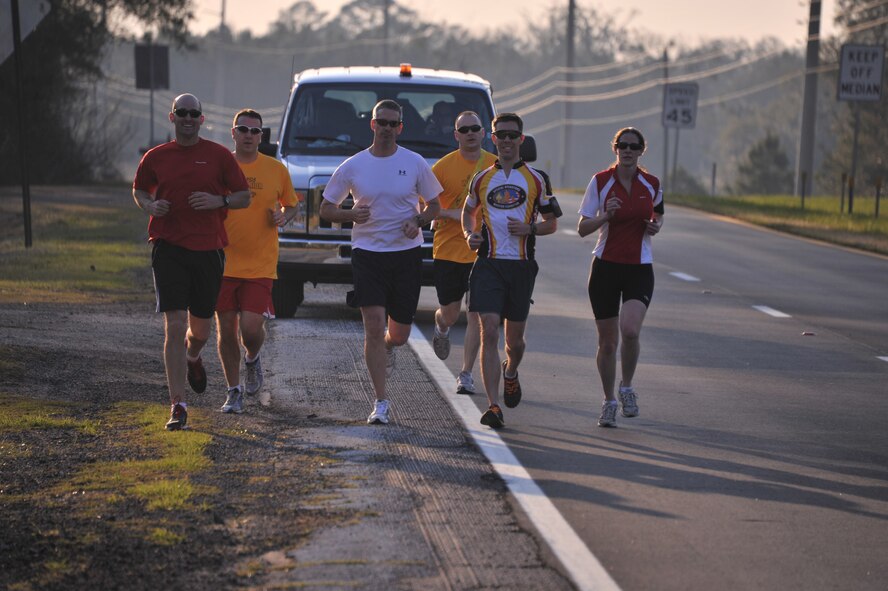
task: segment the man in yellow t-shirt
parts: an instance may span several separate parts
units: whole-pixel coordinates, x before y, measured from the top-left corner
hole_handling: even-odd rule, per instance
[[[458,143],[458,149],[440,159],[432,169],[444,189],[439,198],[441,210],[435,221],[433,252],[436,291],[440,305],[435,314],[435,333],[433,339],[433,349],[440,359],[446,359],[450,352],[449,330],[458,319],[462,300],[468,290],[469,278],[476,255],[467,245],[461,226],[461,212],[471,181],[475,174],[493,165],[496,159],[494,155],[482,149],[481,143],[486,133],[476,112],[466,111],[459,114],[455,121],[454,136]],[[480,346],[480,322],[478,314],[467,312],[467,327],[464,340],[462,368],[457,379],[457,394],[475,394],[472,371]]]
[[[262,117],[255,111],[246,108],[235,115],[231,132],[235,147],[234,155],[249,184],[253,200],[248,208],[229,212],[224,224],[230,243],[225,249],[225,269],[216,309],[218,332],[218,351],[228,386],[227,398],[220,411],[227,413],[242,413],[244,404],[243,394],[255,395],[262,386],[263,377],[259,354],[266,336],[265,320],[273,317],[272,288],[278,261],[278,227],[283,226],[295,216],[297,200],[288,172],[282,163],[257,151],[261,138]],[[240,385],[241,342],[245,350],[244,357],[246,373],[244,386]]]

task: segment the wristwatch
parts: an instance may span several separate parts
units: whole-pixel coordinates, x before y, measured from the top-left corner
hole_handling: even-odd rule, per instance
[[[230,199],[228,195],[223,195],[223,206],[224,208],[228,208],[230,204]]]

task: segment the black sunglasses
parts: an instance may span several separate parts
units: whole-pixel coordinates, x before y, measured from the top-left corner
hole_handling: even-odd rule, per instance
[[[235,127],[237,131],[244,134],[248,132],[254,135],[258,135],[262,133],[262,129],[257,127],[249,127],[245,125],[239,125]]]
[[[644,149],[644,145],[640,143],[617,142],[613,145],[619,150],[629,149],[634,151],[638,151]]]
[[[493,134],[495,136],[499,139],[506,139],[515,140],[521,137],[522,133],[518,131],[506,130],[500,130],[498,131],[494,131]]]
[[[398,120],[386,120],[377,118],[373,120],[377,123],[376,124],[383,127],[388,126],[392,128],[396,128],[400,126],[402,122]]]
[[[195,119],[199,118],[202,114],[201,110],[195,109],[178,108],[173,110],[173,112],[177,117],[183,118],[189,115]]]
[[[470,125],[468,126],[464,126],[460,127],[455,130],[461,134],[465,134],[471,132],[479,132],[483,127],[479,125]]]

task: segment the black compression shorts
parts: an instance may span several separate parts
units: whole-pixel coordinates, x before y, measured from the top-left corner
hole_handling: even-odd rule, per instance
[[[602,260],[596,257],[592,263],[588,285],[588,292],[594,315],[597,320],[602,320],[619,316],[620,303],[632,300],[640,300],[647,308],[652,298],[654,287],[654,276],[651,264],[632,264],[616,263]]]

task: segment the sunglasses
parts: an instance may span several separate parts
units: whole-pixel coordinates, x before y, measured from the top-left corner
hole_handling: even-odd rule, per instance
[[[479,132],[482,128],[482,126],[475,124],[477,125],[462,126],[455,130],[461,134],[465,134],[471,132]]]
[[[628,148],[633,151],[639,151],[643,149],[644,145],[640,143],[617,142],[613,145],[619,150],[624,150]]]
[[[262,133],[262,129],[257,127],[249,127],[245,125],[239,125],[234,128],[241,133],[245,134],[249,132],[253,135],[258,135]]]
[[[402,122],[398,120],[388,120],[376,118],[374,120],[378,126],[396,128],[400,126]]]
[[[199,118],[202,114],[201,110],[195,109],[178,108],[173,110],[173,112],[177,117],[183,118],[189,115],[195,119]]]
[[[522,133],[518,131],[504,130],[500,130],[498,131],[494,131],[493,134],[495,136],[499,139],[504,139],[515,140],[521,137]]]

